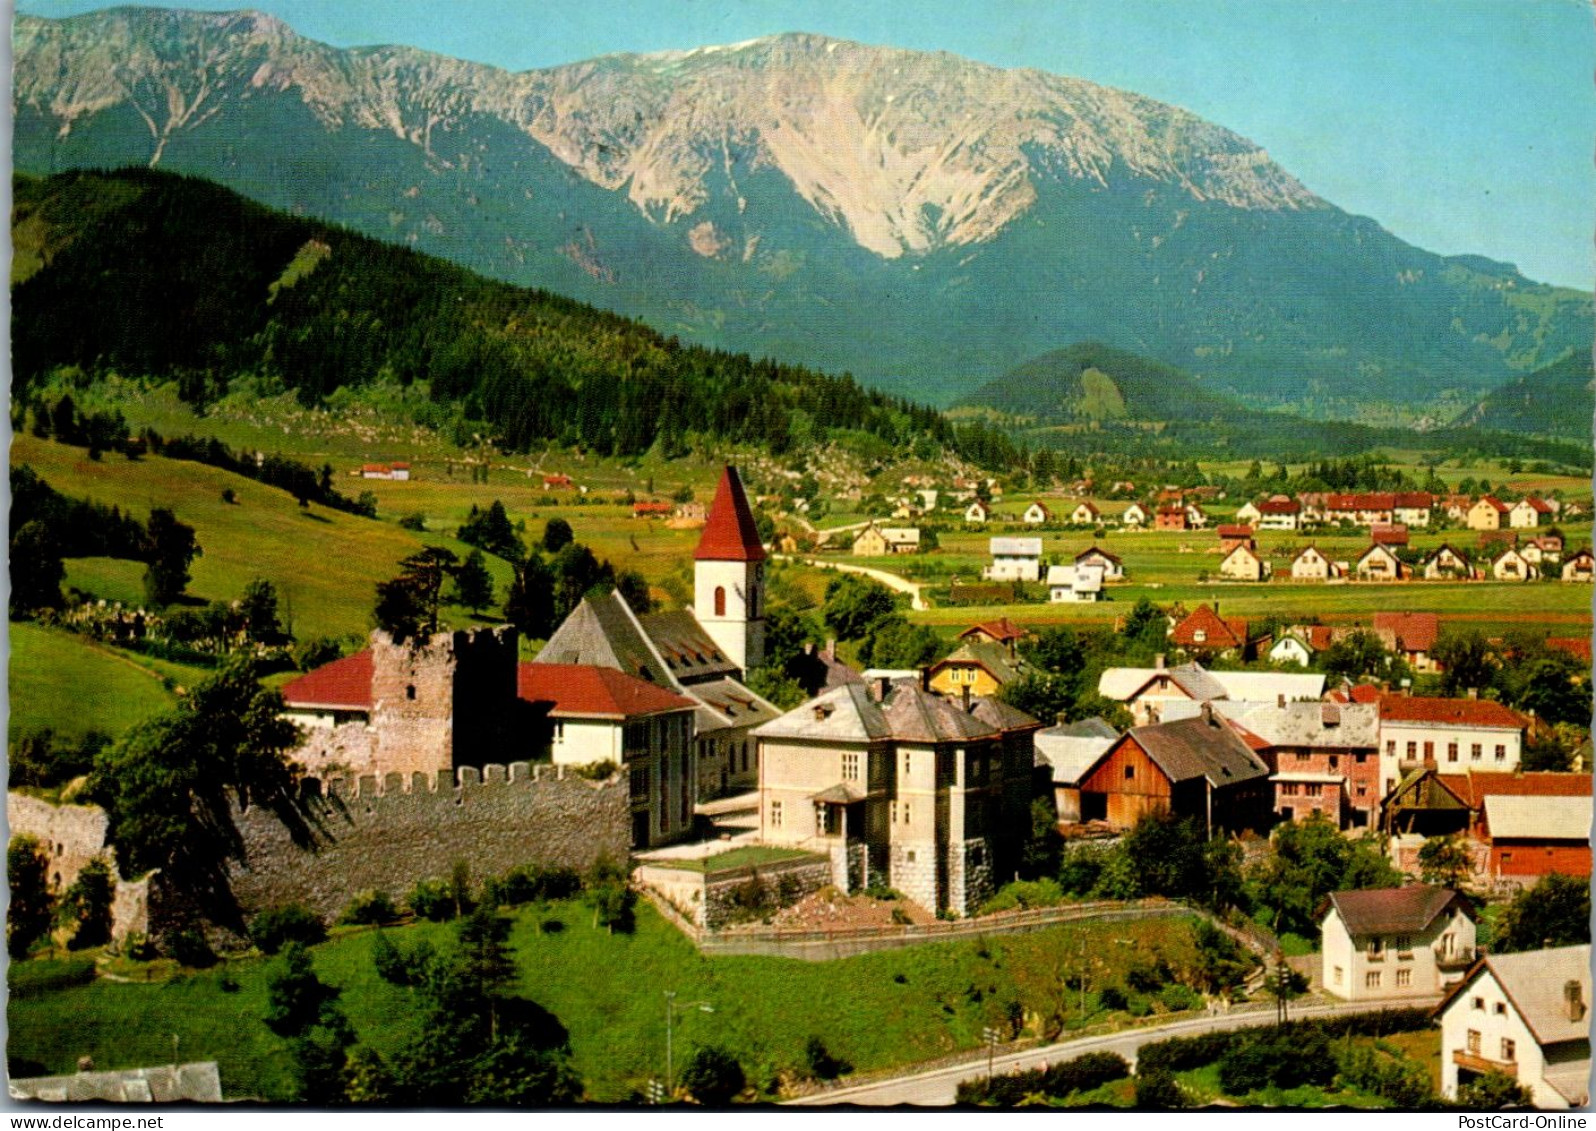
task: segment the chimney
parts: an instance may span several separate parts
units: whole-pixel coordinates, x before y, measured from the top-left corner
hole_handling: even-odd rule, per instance
[[[966,684],[962,686],[962,702],[963,710],[967,713],[972,712],[972,704],[971,689],[970,685]]]
[[[1468,688],[1466,693],[1469,700],[1477,700],[1478,696],[1478,689],[1473,687]]]
[[[825,646],[824,657],[829,661],[835,662],[837,654],[837,638],[828,638]]]
[[[818,703],[813,706],[813,713],[816,721],[823,721],[828,718],[833,711],[834,707],[831,703]]]
[[[930,667],[925,667],[920,669],[920,689],[924,692],[930,692]]]
[[[1205,723],[1212,727],[1216,727],[1220,724],[1216,720],[1211,702],[1204,701],[1201,706],[1201,717]]]
[[[886,676],[879,676],[877,683],[877,693],[876,697],[878,702],[884,702],[888,695],[890,688],[890,677]]]
[[[1584,1018],[1586,1011],[1582,984],[1577,980],[1571,979],[1565,983],[1564,992],[1564,1000],[1566,1015],[1571,1022],[1579,1022]]]
[[[1166,659],[1165,654],[1160,653],[1155,655],[1155,669],[1161,671],[1165,669],[1166,663]]]

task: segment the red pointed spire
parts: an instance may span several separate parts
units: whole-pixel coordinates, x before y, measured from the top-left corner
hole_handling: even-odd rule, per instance
[[[694,556],[696,560],[733,561],[764,561],[766,554],[758,536],[756,523],[735,467],[726,465],[709,512],[707,522]]]

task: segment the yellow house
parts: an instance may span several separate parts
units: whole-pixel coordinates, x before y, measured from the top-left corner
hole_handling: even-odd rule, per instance
[[[967,693],[973,697],[993,696],[1001,687],[1023,675],[1023,663],[1005,647],[992,643],[974,642],[962,646],[948,657],[936,663],[929,669],[928,682],[930,690],[945,697],[961,697]]]
[[[1466,520],[1467,528],[1475,530],[1492,530],[1501,529],[1507,526],[1511,509],[1493,496],[1487,495],[1478,500],[1467,512]]]

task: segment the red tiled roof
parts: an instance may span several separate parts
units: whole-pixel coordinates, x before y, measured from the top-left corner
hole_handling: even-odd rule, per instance
[[[1588,664],[1592,659],[1591,639],[1580,637],[1571,638],[1555,637],[1547,637],[1546,642],[1547,648],[1562,651]]]
[[[1122,558],[1098,546],[1094,545],[1074,556],[1074,560],[1078,562],[1091,555],[1097,555],[1109,561],[1119,565],[1123,565]]]
[[[1330,693],[1330,699],[1335,702],[1342,703],[1378,703],[1385,694],[1378,685],[1364,683],[1353,686],[1350,690],[1337,690]]]
[[[371,711],[372,696],[373,656],[369,648],[352,655],[333,661],[287,683],[281,691],[285,704],[289,707]]]
[[[1550,504],[1541,498],[1532,496],[1522,501],[1530,505],[1538,514],[1552,514],[1554,511]]]
[[[1500,513],[1506,513],[1511,509],[1498,499],[1491,495],[1487,495],[1482,497],[1479,501],[1488,504]]]
[[[634,515],[662,514],[671,514],[674,510],[674,505],[668,502],[640,501],[633,504]]]
[[[1385,695],[1380,699],[1380,714],[1383,721],[1520,729],[1525,726],[1525,720],[1503,704],[1489,700],[1454,699]]]
[[[696,560],[743,561],[765,561],[766,554],[758,536],[757,527],[735,467],[727,465],[724,470],[700,540],[694,555]]]
[[[961,639],[983,632],[999,643],[1006,643],[1012,640],[1019,640],[1025,637],[1026,631],[1006,617],[994,621],[982,622],[967,629],[960,633]]]
[[[1506,795],[1519,796],[1557,797],[1565,796],[1588,797],[1592,795],[1592,776],[1588,773],[1577,773],[1476,771],[1472,769],[1463,774],[1437,774],[1438,779],[1454,794],[1475,810],[1483,806],[1485,797]]]
[[[1251,538],[1254,532],[1252,527],[1244,524],[1223,524],[1216,527],[1216,533],[1221,539],[1244,538]]]
[[[1438,615],[1431,613],[1386,612],[1374,614],[1374,628],[1377,634],[1390,630],[1401,642],[1404,650],[1411,652],[1428,652],[1432,650],[1440,631]]]
[[[388,465],[382,464],[367,463],[362,465],[362,473],[369,472],[388,472],[392,469]]]
[[[1332,493],[1327,497],[1326,508],[1332,511],[1382,511],[1394,509],[1396,496],[1391,493]]]
[[[523,700],[553,703],[551,715],[558,717],[628,718],[695,708],[692,701],[616,669],[583,665],[522,662],[518,668],[518,694]]]
[[[1272,498],[1257,504],[1257,509],[1261,515],[1269,515],[1278,514],[1287,515],[1300,513],[1302,508],[1299,502],[1289,499],[1278,499]]]
[[[1402,509],[1428,509],[1433,506],[1434,498],[1429,492],[1397,492],[1393,497],[1394,507]]]
[[[407,462],[394,462],[391,466],[392,469],[397,470],[408,470],[411,465]]]
[[[1371,529],[1371,539],[1375,544],[1405,546],[1409,544],[1409,533],[1406,525],[1396,524],[1376,524]]]
[[[1247,621],[1239,618],[1221,619],[1211,606],[1202,605],[1175,626],[1169,639],[1178,646],[1213,648],[1244,647],[1247,640]],[[1197,631],[1204,631],[1205,639],[1199,643],[1195,638]]]

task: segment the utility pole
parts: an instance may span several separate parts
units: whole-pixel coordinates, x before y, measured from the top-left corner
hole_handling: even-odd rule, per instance
[[[985,1026],[982,1035],[988,1050],[988,1082],[993,1078],[995,1049],[1001,1035],[995,1026]]]
[[[674,1095],[673,1026],[677,1009],[686,1010],[695,1009],[705,1013],[714,1013],[714,1007],[707,1001],[700,1001],[676,1005],[676,991],[665,991],[667,1029],[666,1034],[666,1049],[667,1061],[666,1084],[667,1095]]]

